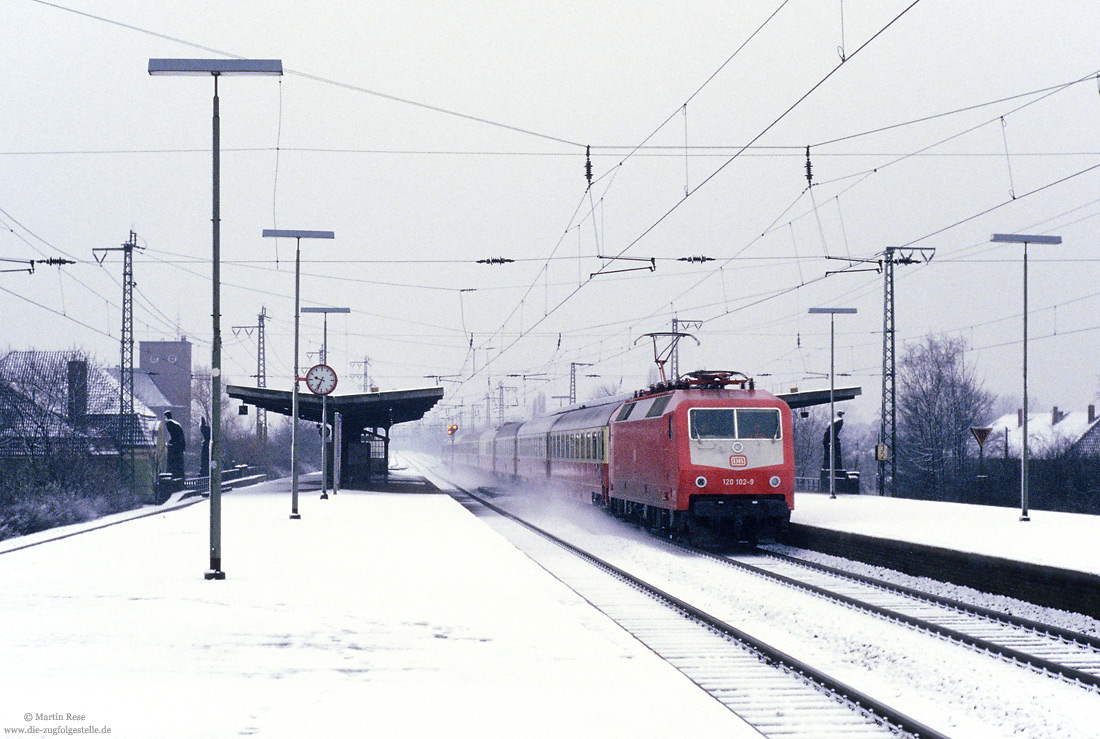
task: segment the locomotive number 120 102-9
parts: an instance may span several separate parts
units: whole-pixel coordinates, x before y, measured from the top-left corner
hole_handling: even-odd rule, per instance
[[[752,486],[756,483],[754,478],[723,478],[723,485],[728,486]]]

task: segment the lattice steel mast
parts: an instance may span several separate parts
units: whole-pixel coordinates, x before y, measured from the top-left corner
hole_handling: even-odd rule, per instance
[[[682,320],[674,316],[672,319],[672,334],[678,334],[684,331],[695,329],[701,329],[702,325],[702,321],[694,320]],[[669,379],[674,381],[680,377],[679,364],[679,350],[678,341],[673,344],[671,358],[671,368]]]
[[[257,388],[266,388],[266,368],[265,329],[266,307],[262,306],[261,311],[258,315],[257,334]],[[258,441],[264,445],[267,440],[267,410],[262,408],[257,410],[256,429]]]
[[[885,445],[887,454],[878,454],[878,491],[880,496],[887,494],[887,460],[890,465],[890,493],[896,474],[896,384],[894,298],[894,247],[889,247],[885,250],[883,259],[884,293],[883,355],[880,437],[880,445]],[[888,454],[889,460],[885,459]]]
[[[257,388],[266,388],[266,364],[265,333],[266,307],[262,307],[258,317],[258,323],[253,326],[232,326],[235,335],[240,329],[249,332],[253,329],[257,329],[257,371],[255,376],[257,381]],[[262,444],[266,443],[267,437],[267,409],[257,408],[256,419],[256,433],[258,441]]]
[[[132,496],[135,489],[135,475],[134,449],[139,431],[134,408],[134,348],[133,289],[134,285],[132,257],[133,249],[138,248],[136,232],[130,230],[128,241],[117,247],[93,249],[93,254],[101,265],[109,251],[123,251],[122,310],[122,325],[120,341],[119,385],[120,389],[117,440],[119,451],[119,465],[120,477],[127,481]]]
[[[892,495],[897,474],[896,363],[894,264],[905,265],[931,261],[936,250],[929,248],[911,248],[886,247],[881,255],[884,281],[882,400],[879,445],[885,449],[885,454],[878,454],[878,495]],[[889,475],[886,469],[889,462]]]
[[[576,371],[578,367],[592,366],[592,363],[570,362],[570,379],[569,402],[571,405],[577,403],[576,380]]]

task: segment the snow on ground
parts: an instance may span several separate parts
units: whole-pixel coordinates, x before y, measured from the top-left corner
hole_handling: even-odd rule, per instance
[[[1030,510],[1030,521],[1020,522],[1020,510],[968,504],[945,503],[861,495],[840,495],[834,500],[823,494],[801,493],[796,495],[792,522],[806,525],[1050,566],[1100,575],[1100,516]]]
[[[0,658],[3,664],[0,728],[110,728],[113,737],[324,736],[339,732],[384,737],[758,736],[737,718],[514,549],[448,496],[344,491],[324,502],[307,485],[301,499],[302,520],[291,522],[287,480],[229,493],[223,498],[224,582],[207,581],[209,508],[204,503],[0,555]]]
[[[725,568],[710,567],[687,555],[671,552],[658,540],[591,507],[553,499],[530,491],[513,494],[501,489],[494,502],[521,515],[772,644],[786,652],[822,668],[858,689],[882,697],[899,709],[955,737],[1100,737],[1095,717],[1100,709],[1100,695],[1026,670],[1003,661],[830,602],[810,599],[788,588]],[[818,495],[807,503],[802,495],[796,503],[810,520],[826,520],[841,509],[830,504],[847,505],[850,516],[861,510],[874,511],[856,524],[839,517],[833,520],[834,527],[849,530],[872,520],[894,537],[907,530],[916,535],[934,530],[937,519],[955,515],[951,507],[886,498],[884,505],[860,507],[864,501],[856,497],[834,500]],[[462,482],[472,488],[487,481],[468,474]],[[954,533],[965,534],[971,521],[957,515],[963,525]],[[983,511],[996,520],[1002,512],[998,508]],[[1067,627],[1080,626],[1072,618]]]
[[[78,526],[0,543],[0,651],[4,680],[0,696],[0,728],[110,727],[118,737],[316,736],[341,730],[380,736],[757,736],[730,713],[522,555],[447,496],[345,491],[328,501],[317,501],[315,477],[301,494],[302,521],[290,521],[287,480],[233,492],[223,498],[225,582],[206,582],[209,511],[206,502],[125,522],[126,513],[82,527],[112,526],[19,549],[82,529]],[[1100,536],[1100,517],[1034,511],[1026,524],[1010,509],[877,498],[802,494],[796,500],[795,522],[1100,573],[1100,556],[1091,545]],[[877,681],[904,702],[917,701],[906,685],[957,691],[960,699],[943,702],[946,722],[957,727],[986,722],[1032,734],[1025,701],[998,722],[990,715],[989,688],[976,689],[940,655],[944,670],[930,669],[917,646],[903,662],[869,643],[865,618],[836,615],[837,628],[810,638],[839,652],[853,682]],[[741,613],[793,638],[795,610],[777,593],[760,614]],[[619,525],[596,514],[585,524],[613,545],[623,534]],[[1065,706],[1066,729],[1085,696],[1072,692],[1063,698],[1047,695],[1041,704]],[[714,592],[715,605],[739,600],[727,592]]]

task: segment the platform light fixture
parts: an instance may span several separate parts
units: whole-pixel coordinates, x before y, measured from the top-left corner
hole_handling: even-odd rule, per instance
[[[857,314],[857,308],[845,308],[824,307],[820,308],[808,308],[808,314],[830,314],[830,403],[829,436],[829,491],[831,500],[836,498],[835,485],[835,446],[836,442],[835,423],[835,314]]]
[[[299,383],[301,378],[299,374],[300,304],[300,243],[302,238],[315,239],[334,239],[334,231],[282,229],[264,229],[261,236],[269,238],[294,238],[296,241],[294,311],[294,346],[291,427],[291,466],[292,488],[292,511],[289,518],[297,520],[301,518],[298,509],[299,478],[298,463],[298,447],[297,434],[299,415]]]
[[[281,59],[235,59],[149,58],[148,73],[153,76],[212,76],[214,81],[212,132],[212,329],[211,388],[212,404],[210,460],[210,567],[203,576],[208,580],[222,580],[226,575],[221,567],[221,427],[220,415],[221,375],[220,286],[220,127],[218,77],[224,75],[244,75],[281,76],[283,72]]]
[[[1029,454],[1028,439],[1028,272],[1028,257],[1027,248],[1029,244],[1057,245],[1062,243],[1062,238],[1057,236],[1030,234],[995,234],[991,238],[992,243],[1016,243],[1023,244],[1023,348],[1022,367],[1023,389],[1021,458],[1021,514],[1019,520],[1025,522],[1030,520],[1028,504],[1028,458]]]

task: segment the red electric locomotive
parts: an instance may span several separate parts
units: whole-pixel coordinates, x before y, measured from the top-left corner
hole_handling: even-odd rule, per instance
[[[610,425],[612,450],[606,503],[616,515],[633,518],[658,531],[697,540],[754,541],[774,538],[788,523],[793,506],[794,476],[792,422],[788,404],[770,393],[755,389],[753,381],[739,372],[697,372],[638,394],[615,414]]]
[[[456,462],[507,477],[550,484],[571,496],[593,502],[620,517],[634,520],[659,534],[701,542],[756,541],[772,539],[788,524],[793,504],[794,478],[792,423],[789,405],[769,392],[755,389],[753,381],[740,372],[702,371],[623,397],[575,406],[523,424],[511,424],[456,439]]]

